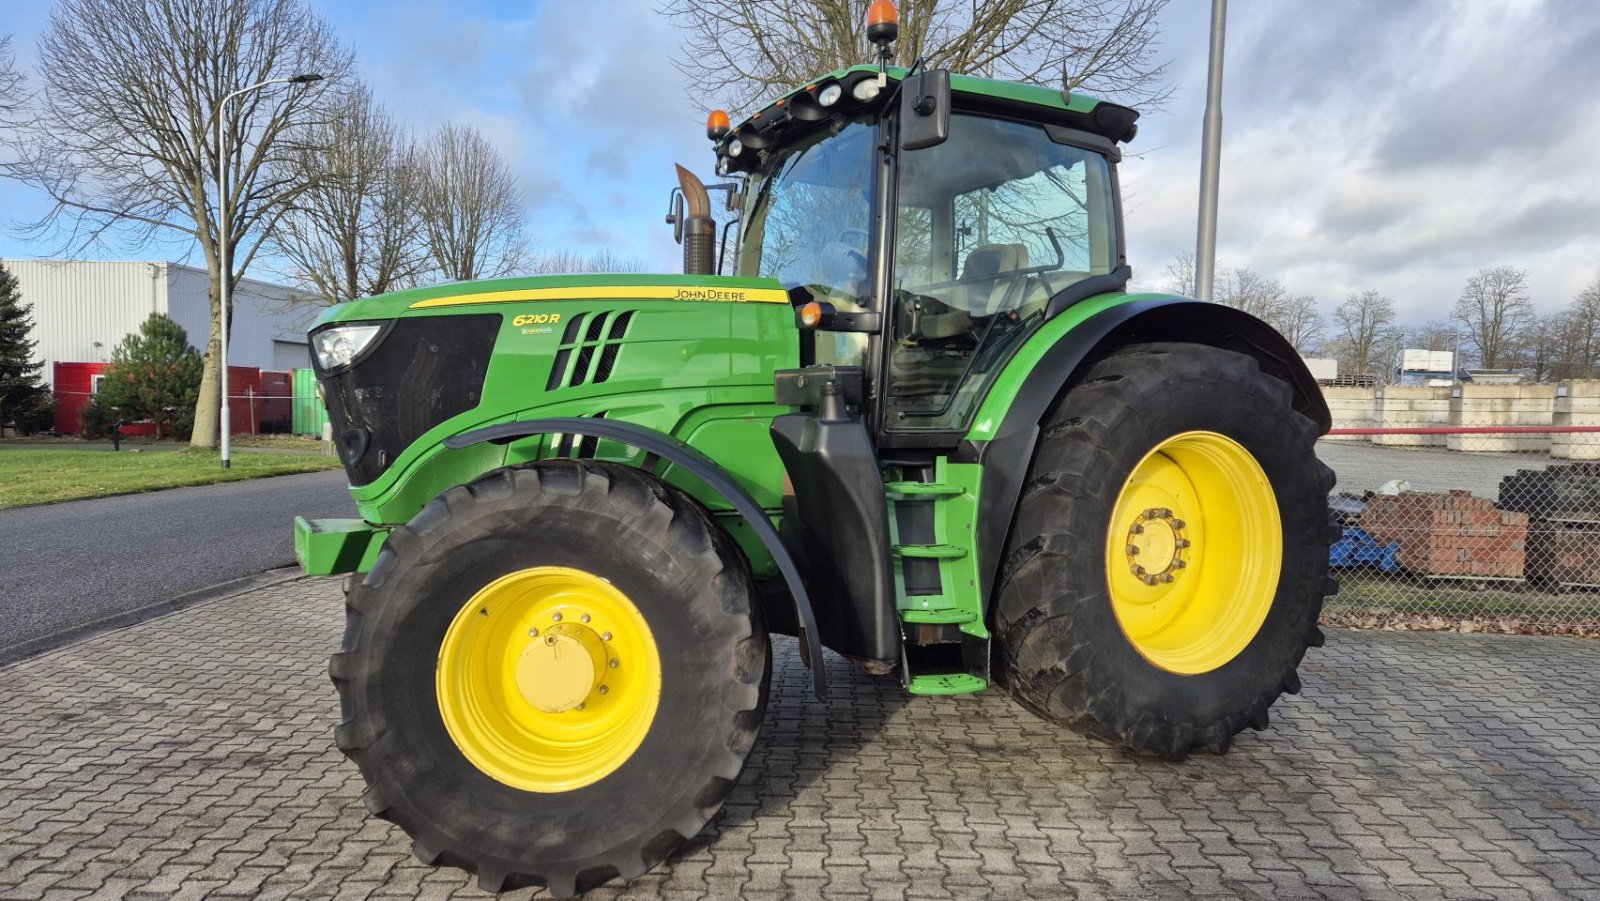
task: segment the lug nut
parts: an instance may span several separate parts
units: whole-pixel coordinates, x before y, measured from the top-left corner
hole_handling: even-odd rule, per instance
[[[577,710],[581,710],[585,709],[585,703],[579,703],[575,709]]]
[[[562,621],[562,614],[559,612],[555,612],[552,616],[553,621],[558,622]]]
[[[610,668],[617,668],[621,662],[618,659],[610,659],[609,664]]]
[[[1168,573],[1161,576],[1161,581],[1164,583],[1171,583],[1176,579],[1172,574]]]
[[[1157,584],[1157,580],[1156,577],[1148,575],[1143,578],[1144,583],[1148,585],[1153,586]]]
[[[1132,534],[1143,534],[1144,530],[1142,524],[1137,523],[1132,526],[1131,530]]]
[[[1135,575],[1142,576],[1146,574],[1145,568],[1141,565],[1134,565],[1133,570]]]
[[[612,640],[612,633],[608,632],[602,633],[601,637],[603,641],[608,641]]]
[[[1180,529],[1184,528],[1186,524],[1183,520],[1174,518],[1170,524],[1173,529]]]
[[[1181,549],[1185,548],[1189,548],[1191,544],[1190,540],[1186,539],[1177,539],[1176,546]]]
[[[537,637],[539,634],[539,630],[536,628],[531,628],[528,633],[530,637]]]
[[[591,617],[587,614],[583,614],[580,618],[580,623],[586,624],[590,622]]]
[[[1127,553],[1130,555],[1136,555],[1139,553],[1139,549],[1136,545],[1130,544],[1127,547]]]
[[[1186,567],[1186,562],[1180,559],[1174,559],[1171,564],[1171,568],[1176,569],[1182,569]]]
[[[609,693],[609,687],[602,684],[599,688],[599,694],[604,695]]]

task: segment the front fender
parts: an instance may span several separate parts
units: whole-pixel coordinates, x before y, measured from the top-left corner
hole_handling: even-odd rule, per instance
[[[799,630],[817,697],[826,697],[825,669],[812,606],[796,565],[761,506],[716,462],[695,448],[669,435],[628,422],[589,418],[558,417],[519,421],[480,428],[449,437],[443,443],[447,448],[458,449],[485,442],[504,443],[534,435],[549,434],[579,435],[615,441],[667,461],[690,472],[729,503],[748,523],[775,561],[793,598]]]

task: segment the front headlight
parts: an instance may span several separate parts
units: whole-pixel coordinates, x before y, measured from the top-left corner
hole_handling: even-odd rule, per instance
[[[382,330],[384,326],[364,324],[334,327],[317,332],[312,338],[314,349],[321,369],[325,372],[350,363]]]

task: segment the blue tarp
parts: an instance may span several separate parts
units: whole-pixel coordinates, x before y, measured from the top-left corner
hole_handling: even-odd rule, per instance
[[[1392,542],[1386,545],[1380,545],[1364,530],[1353,526],[1344,528],[1342,537],[1330,547],[1330,565],[1336,568],[1366,566],[1385,572],[1399,572],[1401,568],[1397,562],[1398,542]]]

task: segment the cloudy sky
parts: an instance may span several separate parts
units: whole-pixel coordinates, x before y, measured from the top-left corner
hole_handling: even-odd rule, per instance
[[[1280,0],[1236,2],[1228,29],[1218,265],[1252,267],[1331,307],[1347,294],[1373,287],[1393,297],[1405,323],[1445,317],[1468,276],[1482,266],[1507,265],[1528,269],[1534,303],[1554,312],[1600,273],[1600,3],[1593,0]],[[470,122],[485,132],[514,164],[527,196],[530,233],[544,249],[612,250],[673,272],[681,259],[663,220],[674,160],[710,174],[703,124],[708,101],[690,97],[670,60],[679,40],[673,26],[655,14],[656,0],[456,0],[448,5],[408,0],[309,0],[358,51],[361,69],[382,102],[406,124],[423,131],[447,120]],[[1174,94],[1164,109],[1147,113],[1123,171],[1130,254],[1138,287],[1165,288],[1165,267],[1179,253],[1193,248],[1209,2],[1174,0],[1164,14],[1162,48]],[[37,194],[0,179],[0,257],[37,257],[55,249],[13,228],[46,209]],[[20,63],[27,70],[50,6],[42,0],[13,0],[0,15],[0,33],[14,33]],[[94,252],[104,258],[182,259],[187,248],[109,246]]]

